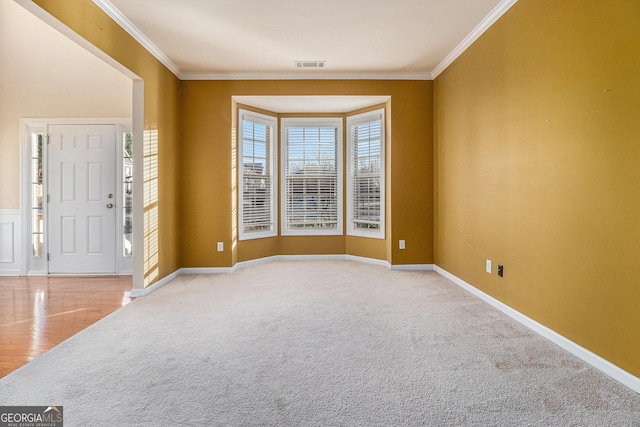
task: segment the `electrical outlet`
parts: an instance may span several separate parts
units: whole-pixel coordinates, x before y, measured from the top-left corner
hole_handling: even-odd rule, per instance
[[[217,242],[217,251],[219,252],[223,252],[224,250],[224,246],[223,242]]]
[[[498,271],[497,275],[500,277],[504,277],[504,266],[500,264],[498,266]]]
[[[492,272],[492,261],[490,260],[486,260],[486,273],[491,274]]]
[[[406,240],[399,240],[399,249],[404,250],[406,248],[405,241]]]

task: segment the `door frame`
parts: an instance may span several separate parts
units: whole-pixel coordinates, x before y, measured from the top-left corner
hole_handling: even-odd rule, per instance
[[[23,118],[20,123],[21,143],[21,199],[22,247],[21,275],[40,276],[49,275],[49,265],[47,258],[49,240],[48,219],[48,204],[43,200],[44,230],[44,237],[43,256],[38,258],[34,257],[32,252],[31,219],[32,200],[31,187],[31,132],[43,132],[45,136],[45,147],[49,125],[114,125],[116,132],[116,160],[115,165],[117,210],[116,215],[116,270],[115,275],[133,275],[133,256],[123,256],[123,232],[124,218],[122,209],[123,187],[120,179],[123,175],[122,164],[123,152],[122,135],[126,132],[133,132],[132,118],[81,118],[77,119],[63,118]],[[48,190],[48,150],[44,148],[42,153],[43,183],[43,188]],[[134,178],[134,182],[138,180]]]

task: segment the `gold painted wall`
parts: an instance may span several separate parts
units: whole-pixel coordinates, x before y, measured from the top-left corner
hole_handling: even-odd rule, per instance
[[[433,203],[432,82],[428,81],[183,81],[183,125],[182,174],[183,238],[182,267],[229,267],[236,261],[241,261],[275,255],[316,254],[347,254],[385,259],[394,264],[433,264]],[[387,139],[390,168],[387,175],[387,241],[338,237],[284,237],[237,242],[233,242],[232,219],[235,214],[232,204],[232,128],[232,97],[245,95],[391,95],[387,132],[393,126],[393,131]],[[398,238],[407,240],[407,250],[396,250]],[[217,252],[215,246],[218,241],[224,242],[224,247],[234,249]]]
[[[158,134],[158,220],[157,235],[158,261],[153,260],[145,273],[157,270],[157,276],[153,276],[152,282],[172,273],[179,268],[181,242],[179,231],[181,214],[179,201],[180,161],[181,150],[179,146],[181,130],[180,115],[181,83],[175,76],[103,12],[90,0],[32,0],[35,3],[118,62],[144,80],[144,128],[146,134]],[[134,248],[138,257],[142,248]]]
[[[434,128],[436,193],[435,263],[444,269],[634,375],[640,376],[640,196],[640,4],[637,0],[591,1],[520,0],[434,82]],[[485,258],[494,262],[494,275],[485,274]],[[497,263],[505,264],[504,278],[498,278],[495,271]]]

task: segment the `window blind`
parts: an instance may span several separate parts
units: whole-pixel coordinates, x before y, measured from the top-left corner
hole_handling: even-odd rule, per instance
[[[384,142],[382,112],[373,112],[355,117],[349,120],[349,169],[348,208],[349,230],[352,234],[384,238],[383,220],[384,212]]]
[[[283,162],[284,170],[283,232],[302,232],[297,234],[321,234],[327,231],[335,233],[341,231],[342,208],[341,204],[340,153],[340,125],[293,125],[284,126],[285,130],[284,140],[286,157]]]
[[[241,185],[239,201],[240,207],[241,239],[264,237],[275,234],[276,229],[274,223],[275,213],[274,148],[274,137],[275,119],[266,117],[262,119],[244,114],[242,118],[241,135],[241,163],[240,167]]]

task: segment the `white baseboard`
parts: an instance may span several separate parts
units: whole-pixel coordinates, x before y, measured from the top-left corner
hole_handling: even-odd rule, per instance
[[[11,277],[20,276],[20,272],[21,273],[19,269],[4,269],[0,270],[0,277]]]
[[[212,267],[190,268],[181,268],[181,274],[189,275],[210,274],[230,274],[240,269],[273,262],[286,260],[291,261],[330,260],[345,260],[345,255],[276,255],[273,256],[238,262],[232,267]]]
[[[239,262],[232,267],[220,267],[182,268],[148,287],[143,289],[133,289],[131,293],[131,297],[141,297],[149,294],[174,279],[182,275],[232,274],[239,269],[279,261],[339,261],[343,260],[370,264],[388,268],[392,271],[431,271],[435,268],[433,264],[420,264],[392,265],[384,260],[348,255],[337,254],[335,255],[279,255]]]
[[[31,271],[26,274],[27,277],[44,277],[48,276],[48,274],[47,272],[39,271]]]
[[[244,268],[267,263],[281,261],[345,261],[343,260],[365,263],[382,266],[388,268],[389,268],[389,264],[387,261],[363,257],[340,254],[331,254],[329,255],[278,255],[262,258],[240,262],[239,262],[234,266],[236,269],[240,268]]]
[[[391,271],[434,271],[434,264],[400,264],[398,265],[391,265],[390,268]]]
[[[633,375],[554,331],[532,319],[476,288],[470,284],[439,267],[435,265],[435,271],[459,286],[533,331],[574,355],[595,368],[639,394],[640,392],[640,378]]]
[[[249,267],[268,263],[277,261],[280,258],[277,256],[272,256],[268,257],[261,258],[245,261],[238,262],[231,268],[235,271],[240,268],[245,268]]]
[[[165,285],[174,279],[180,276],[181,272],[181,269],[179,269],[168,275],[151,285],[143,289],[135,288],[131,289],[130,297],[135,298],[142,297],[147,295],[153,292],[161,287]]]
[[[312,254],[310,255],[278,255],[270,258],[276,261],[338,261],[345,260],[346,255],[342,254],[326,254],[328,255],[320,254]]]
[[[187,267],[179,269],[150,286],[143,289],[132,289],[131,293],[131,297],[140,297],[145,296],[153,292],[168,283],[172,280],[182,275],[199,275],[222,274],[229,274],[233,273],[240,268],[244,268],[276,261],[283,259],[293,259],[292,257],[282,256],[274,256],[239,262],[232,267]],[[308,257],[313,257],[317,260],[317,256],[304,256],[305,259],[311,259]]]
[[[345,255],[343,259],[349,261],[357,262],[367,264],[375,265],[391,269],[391,265],[388,261],[364,257],[349,255]]]
[[[219,274],[227,274],[232,273],[238,268],[234,267],[212,267],[190,268],[183,268],[179,270],[181,275],[196,275]]]

